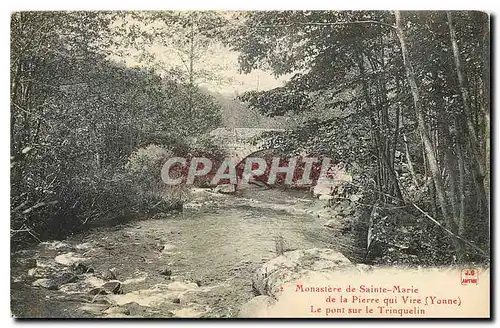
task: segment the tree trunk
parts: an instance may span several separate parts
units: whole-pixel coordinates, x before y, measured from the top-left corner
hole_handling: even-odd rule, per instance
[[[386,179],[387,176],[392,183],[394,188],[394,195],[397,199],[398,206],[403,202],[403,198],[401,190],[399,186],[399,182],[389,160],[387,156],[387,150],[384,146],[381,135],[379,129],[379,125],[377,125],[374,117],[374,113],[376,109],[372,102],[370,101],[370,97],[368,88],[368,84],[366,82],[366,74],[361,51],[359,52],[357,54],[357,63],[360,70],[362,85],[363,92],[366,104],[369,108],[369,116],[374,132],[376,141],[379,160],[381,163],[382,172],[387,174],[383,174],[382,177],[384,186],[387,186]]]
[[[487,20],[484,27],[485,31],[483,34],[483,56],[484,60],[481,83],[482,96],[481,103],[482,112],[484,113],[484,129],[483,133],[484,147],[483,151],[484,153],[485,170],[484,175],[484,183],[488,204],[488,212],[489,214],[490,202],[490,131],[490,79],[490,45],[489,20]]]
[[[419,186],[416,176],[416,175],[411,158],[407,139],[406,135],[403,131],[402,135],[404,144],[406,161],[407,161],[408,169],[410,173],[415,188],[418,188]],[[404,109],[400,108],[400,118],[401,130],[404,131],[405,124],[404,123],[404,115],[403,110]],[[399,82],[398,85],[398,91],[401,92],[399,86]]]
[[[405,146],[405,156],[407,161],[408,169],[412,178],[412,180],[416,188],[418,188],[419,184],[417,180],[410,155],[407,139],[405,134],[403,132],[403,139]]]
[[[479,171],[479,176],[481,180],[484,178],[484,165],[474,125],[471,119],[472,115],[470,105],[469,94],[465,77],[462,71],[462,67],[459,50],[456,38],[456,32],[453,24],[451,12],[447,12],[447,16],[450,33],[450,38],[452,46],[456,70],[462,98],[465,114],[466,124],[470,140],[471,146]]]
[[[455,223],[451,218],[448,212],[448,205],[443,181],[442,179],[440,170],[425,122],[424,115],[419,92],[413,67],[409,57],[406,37],[402,28],[400,11],[395,11],[396,25],[396,32],[400,41],[404,65],[408,82],[410,86],[414,104],[418,128],[423,141],[425,153],[429,167],[430,172],[433,179],[436,190],[437,197],[440,205],[441,212],[445,221],[449,228],[453,233],[457,233],[457,227]],[[460,258],[462,252],[460,244],[457,239],[453,239]]]
[[[459,209],[458,232],[460,236],[463,236],[465,232],[465,166],[463,156],[462,147],[462,143],[459,122],[458,117],[455,117],[456,125],[456,151],[458,164],[459,176],[458,187]]]

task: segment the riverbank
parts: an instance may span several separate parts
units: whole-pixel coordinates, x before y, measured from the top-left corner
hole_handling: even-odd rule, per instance
[[[251,188],[237,195],[216,194],[206,190],[196,190],[192,201],[187,204],[182,212],[148,217],[111,227],[98,227],[61,241],[45,242],[34,248],[14,253],[12,257],[12,313],[18,317],[109,317],[133,316],[148,317],[235,317],[239,307],[255,296],[251,283],[251,275],[263,263],[277,256],[276,238],[283,240],[283,251],[314,248],[335,248],[335,239],[329,229],[324,226],[326,220],[318,215],[326,203],[304,192],[268,190]],[[110,281],[102,278],[102,273],[112,271],[116,281],[120,282],[121,294],[91,295],[91,291]],[[39,279],[53,279],[67,272],[75,277],[50,290],[44,287]],[[75,274],[74,268],[80,262],[93,269],[93,273]],[[66,263],[61,263],[60,258],[66,258]]]

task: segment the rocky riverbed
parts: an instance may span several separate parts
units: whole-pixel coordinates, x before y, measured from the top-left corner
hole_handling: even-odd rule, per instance
[[[61,241],[43,242],[36,247],[12,253],[11,272],[12,314],[17,317],[179,317],[205,317],[216,318],[237,316],[242,306],[260,292],[251,279],[263,264],[283,253],[312,249],[339,249],[338,233],[325,225],[332,216],[325,207],[327,202],[305,193],[257,189],[234,195],[214,193],[207,190],[195,190],[194,198],[181,212],[148,217],[110,227],[97,227]]]

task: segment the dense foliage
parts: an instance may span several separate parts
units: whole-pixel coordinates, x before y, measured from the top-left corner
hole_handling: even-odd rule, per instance
[[[177,81],[167,76],[162,77],[152,70],[126,67],[107,60],[110,54],[108,50],[118,32],[109,26],[120,17],[117,13],[97,12],[22,12],[11,15],[11,219],[13,242],[63,236],[79,229],[96,219],[104,219],[146,210],[152,205],[159,206],[149,198],[164,199],[163,207],[178,207],[183,191],[171,191],[174,195],[167,197],[161,188],[149,190],[157,195],[141,195],[136,188],[148,184],[143,178],[139,184],[138,160],[144,160],[149,169],[157,169],[158,155],[147,145],[156,144],[169,150],[189,148],[193,139],[220,124],[220,108],[213,98],[192,85]]]
[[[489,238],[489,134],[489,20],[486,14],[478,12],[415,12],[341,11],[268,11],[244,13],[243,23],[238,26],[227,41],[240,55],[241,69],[246,72],[259,68],[271,70],[275,75],[294,74],[284,87],[268,91],[250,92],[239,97],[250,106],[269,116],[295,115],[305,118],[295,131],[270,136],[267,146],[292,152],[326,153],[339,161],[355,164],[366,177],[360,186],[364,189],[363,204],[370,203],[379,208],[396,208],[412,219],[399,221],[390,229],[380,218],[371,224],[371,232],[378,229],[377,238],[385,243],[385,249],[398,249],[397,243],[391,243],[398,231],[405,230],[406,243],[418,244],[421,238],[440,239],[449,246],[443,247],[425,239],[439,255],[426,263],[450,263],[454,261],[480,261],[488,258]],[[423,255],[430,248],[420,247],[416,251]],[[415,224],[423,219],[427,224]]]

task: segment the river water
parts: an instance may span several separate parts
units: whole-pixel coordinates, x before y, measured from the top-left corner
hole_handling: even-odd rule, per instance
[[[11,272],[12,313],[18,317],[100,317],[99,313],[80,310],[89,299],[84,297],[85,291],[68,293],[60,290],[50,290],[30,285],[38,278],[28,274],[30,258],[36,259],[38,267],[47,267],[53,271],[66,269],[54,262],[56,256],[69,253],[82,259],[98,272],[112,269],[119,281],[129,281],[124,287],[124,293],[136,293],[173,281],[194,282],[206,290],[192,301],[204,305],[203,317],[234,317],[240,306],[254,296],[251,284],[252,273],[260,265],[277,255],[276,240],[281,239],[285,250],[320,248],[335,248],[335,239],[330,231],[324,227],[325,220],[315,214],[326,205],[308,193],[297,191],[285,191],[251,188],[236,195],[215,194],[205,190],[198,190],[194,195],[194,199],[182,212],[148,217],[113,226],[98,227],[63,240],[43,243],[34,248],[18,252],[12,255]],[[180,305],[168,303],[169,305],[151,305],[152,311],[141,316],[170,317]],[[160,273],[166,269],[172,272],[169,278]]]

